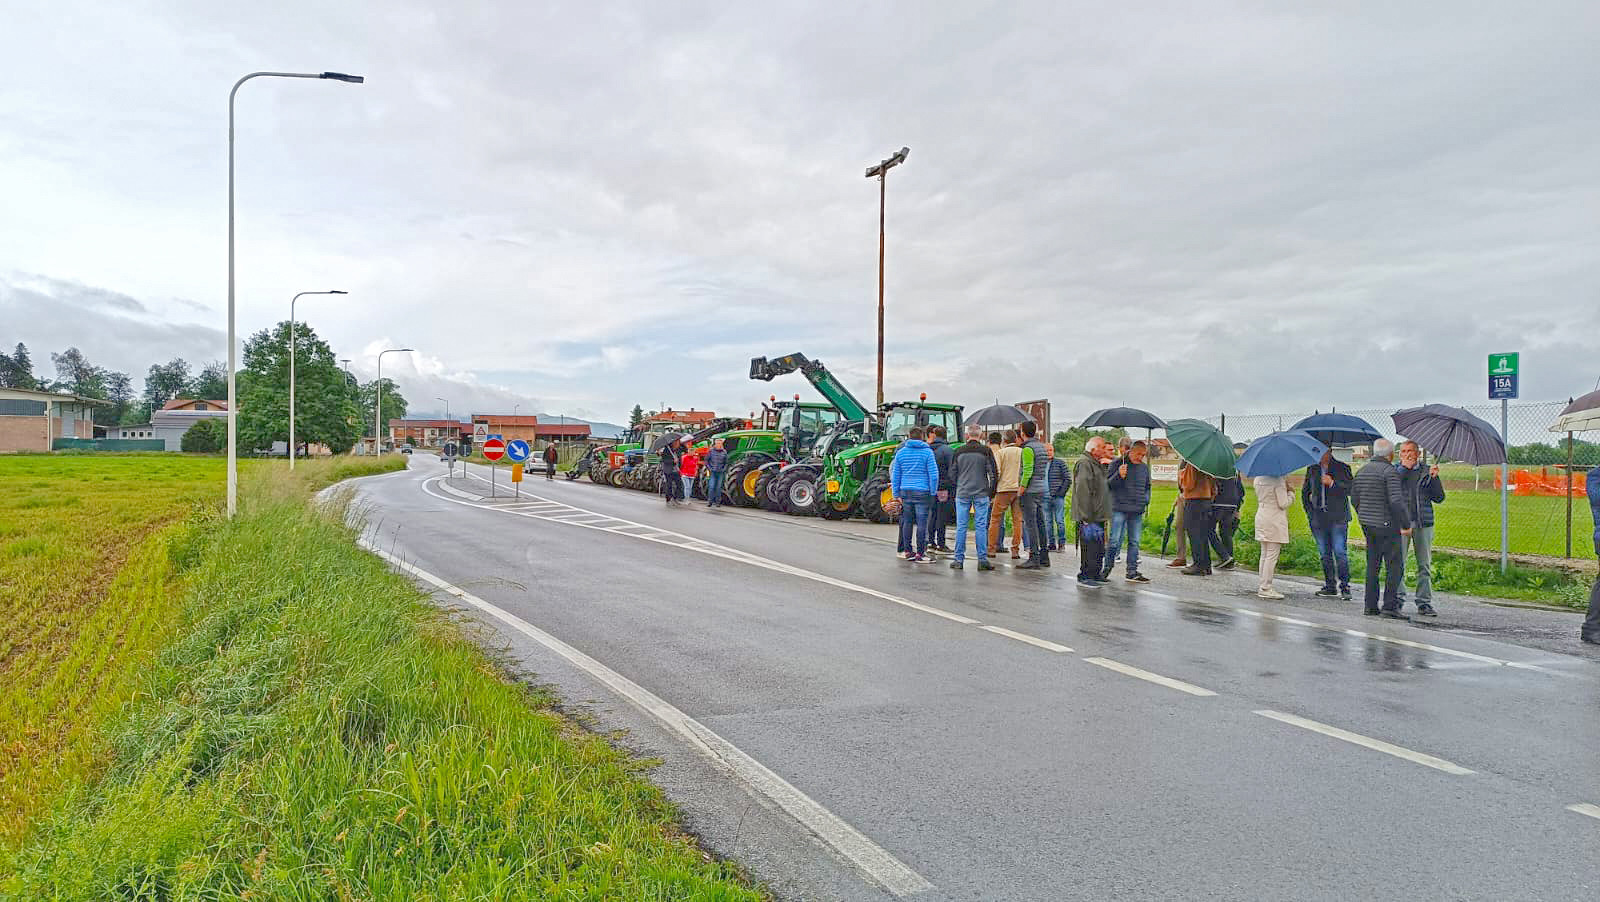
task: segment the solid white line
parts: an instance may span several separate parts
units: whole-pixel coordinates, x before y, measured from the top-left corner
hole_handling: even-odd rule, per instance
[[[1596,805],[1588,803],[1578,803],[1566,807],[1566,810],[1570,811],[1596,819],[1600,819],[1600,805]]]
[[[1025,634],[1000,627],[986,624],[980,627],[984,630],[1054,652],[1063,653],[1073,652],[1072,648]]]
[[[1475,772],[1449,761],[1298,716],[1272,710],[1255,710],[1255,714],[1306,729],[1419,764],[1456,775],[1469,775]]]
[[[362,540],[364,547],[403,570],[487,613],[568,660],[655,719],[713,762],[723,765],[752,793],[774,802],[829,847],[878,884],[899,897],[931,890],[933,885],[853,827],[725,739],[663,699],[559,639],[512,614]]]
[[[1101,657],[1085,657],[1086,662],[1153,683],[1193,695],[1203,697],[1216,696],[1215,692],[1181,681],[1147,671],[1113,660]]]

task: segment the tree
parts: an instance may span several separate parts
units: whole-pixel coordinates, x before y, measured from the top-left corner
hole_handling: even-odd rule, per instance
[[[379,421],[383,430],[383,434],[387,434],[387,425],[391,419],[397,419],[405,417],[408,407],[408,403],[391,379],[384,377],[381,381],[383,385],[382,398],[383,410]],[[361,406],[363,413],[361,434],[374,423],[374,410],[375,396],[378,382],[374,381],[361,385]]]
[[[143,399],[152,411],[160,410],[168,402],[182,396],[190,381],[190,368],[188,363],[181,358],[175,358],[168,363],[151,365],[145,377]]]
[[[220,451],[226,446],[227,434],[226,421],[221,418],[206,418],[196,421],[182,436],[180,446],[182,451],[187,452],[214,453]]]
[[[106,395],[105,372],[88,361],[81,351],[73,346],[62,352],[50,354],[57,378],[51,386],[52,390],[70,392],[84,397],[103,399]]]
[[[1074,427],[1065,431],[1055,432],[1052,442],[1059,457],[1077,456],[1082,453],[1089,438],[1098,434],[1114,445],[1126,436],[1126,431],[1120,427],[1102,430],[1093,430],[1080,427]]]
[[[120,372],[105,372],[104,383],[106,390],[106,398],[112,404],[95,408],[95,421],[105,425],[118,425],[129,422],[126,418],[133,408],[134,395],[128,374]]]
[[[645,413],[640,405],[636,404],[633,408],[630,414],[629,425],[630,428],[638,428],[645,417]]]
[[[225,399],[227,395],[227,371],[225,363],[218,359],[205,364],[189,383],[185,393],[187,397],[202,399]]]
[[[349,450],[358,435],[359,398],[349,385],[329,346],[304,322],[295,323],[296,347],[296,443],[321,443],[338,454]],[[281,322],[276,328],[255,333],[245,344],[243,366],[238,375],[237,428],[240,448],[258,450],[269,449],[273,442],[288,440],[288,322]]]
[[[39,389],[40,384],[33,373],[30,355],[25,344],[19,341],[11,355],[0,352],[0,387],[33,390]]]

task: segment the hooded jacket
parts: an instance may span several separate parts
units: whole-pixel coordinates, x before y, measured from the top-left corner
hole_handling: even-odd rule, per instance
[[[907,491],[935,492],[938,481],[938,465],[928,443],[919,439],[907,439],[894,454],[890,469],[892,495],[899,499]]]

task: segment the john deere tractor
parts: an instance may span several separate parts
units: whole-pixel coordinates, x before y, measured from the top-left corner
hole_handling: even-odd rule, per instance
[[[829,448],[843,448],[858,443],[871,433],[873,424],[864,405],[819,361],[809,359],[799,352],[772,359],[758,357],[750,360],[750,379],[770,381],[778,376],[800,371],[836,412],[826,429],[805,433],[805,441],[791,442],[786,459],[763,465],[762,472],[767,488],[761,495],[765,508],[800,515],[818,514],[816,486]]]
[[[879,411],[880,432],[865,427],[855,443],[846,435],[829,448],[829,453],[824,459],[817,495],[816,512],[825,518],[842,519],[857,514],[874,522],[885,523],[895,520],[887,508],[892,498],[889,469],[894,453],[913,427],[943,426],[952,438],[960,435],[963,407],[929,403],[924,400],[886,403]]]
[[[598,484],[614,484],[610,477],[614,459],[611,455],[615,453],[621,453],[640,448],[642,439],[641,431],[635,427],[627,430],[619,436],[616,442],[610,445],[602,445],[595,448],[591,457],[588,470],[591,481]]]
[[[808,455],[817,438],[839,419],[839,411],[829,404],[797,401],[774,401],[767,407],[763,428],[735,429],[710,436],[708,441],[722,440],[729,458],[723,489],[726,498],[739,506],[779,509],[773,491],[774,481],[783,466],[793,460]],[[708,475],[703,470],[696,481],[696,495],[703,498]]]

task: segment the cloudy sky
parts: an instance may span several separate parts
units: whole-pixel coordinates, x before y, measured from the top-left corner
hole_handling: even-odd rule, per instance
[[[223,4],[198,0],[12,4],[0,43],[0,343],[27,342],[42,370],[51,351],[77,344],[97,363],[135,373],[175,355],[199,362],[225,355],[226,97],[233,79],[252,70],[360,72],[367,84],[256,79],[241,90],[238,111],[238,312],[241,337],[283,318],[295,291],[342,287],[350,297],[302,299],[302,315],[365,375],[383,347],[416,347],[384,362],[420,411],[510,408],[619,420],[634,403],[745,411],[770,392],[809,392],[797,376],[769,386],[745,378],[749,357],[801,351],[826,361],[866,400],[873,394],[878,191],[862,170],[905,144],[913,153],[888,181],[888,394],[978,403],[1051,397],[1059,418],[1114,402],[1174,415],[1483,400],[1486,353],[1522,350],[1525,398],[1560,398],[1592,389],[1600,375],[1600,114],[1595,113],[1600,3],[1342,3],[711,3],[299,2]]]

